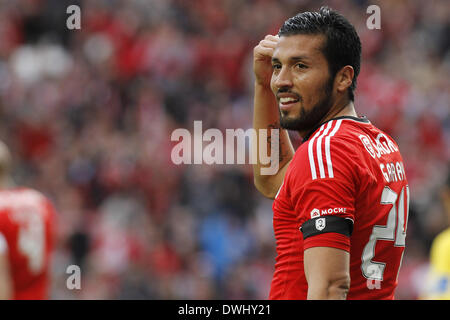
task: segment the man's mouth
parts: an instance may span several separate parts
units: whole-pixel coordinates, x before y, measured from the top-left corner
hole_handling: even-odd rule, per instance
[[[298,102],[300,101],[300,97],[296,95],[292,94],[280,94],[279,99],[279,105],[280,111],[284,111],[286,112]]]
[[[279,100],[281,105],[287,105],[295,103],[299,101],[299,99],[294,97],[281,97]]]

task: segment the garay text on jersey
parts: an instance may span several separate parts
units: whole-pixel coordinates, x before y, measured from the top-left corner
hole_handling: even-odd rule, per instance
[[[403,162],[399,161],[401,162],[394,162],[396,163],[391,162],[386,164],[380,163],[380,169],[386,182],[389,183],[394,182],[401,181],[405,180],[405,171],[404,167]]]

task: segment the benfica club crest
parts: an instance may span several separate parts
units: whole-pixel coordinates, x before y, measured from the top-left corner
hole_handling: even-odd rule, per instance
[[[325,228],[326,224],[325,218],[318,218],[315,222],[315,226],[318,231],[322,231]]]

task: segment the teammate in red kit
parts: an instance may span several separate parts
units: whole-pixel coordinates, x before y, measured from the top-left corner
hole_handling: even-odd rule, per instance
[[[340,14],[324,6],[317,12],[301,13],[287,20],[281,28],[277,36],[268,35],[254,49],[255,94],[254,107],[254,129],[282,128],[279,140],[279,160],[278,174],[265,176],[260,173],[261,163],[254,164],[254,180],[256,188],[264,195],[273,199],[273,221],[277,250],[275,269],[269,299],[393,299],[405,244],[408,211],[409,191],[402,158],[397,145],[392,138],[378,129],[366,117],[358,117],[354,105],[354,92],[360,67],[361,43],[353,26]],[[304,141],[295,152],[286,130],[298,130]]]
[[[11,157],[6,146],[0,142],[0,299],[15,299],[20,300],[31,299],[36,300],[49,298],[49,275],[54,215],[54,210],[49,200],[39,192],[28,188],[18,188],[14,187],[9,174],[10,162]]]

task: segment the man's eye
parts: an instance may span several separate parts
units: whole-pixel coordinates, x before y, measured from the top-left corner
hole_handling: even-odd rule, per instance
[[[308,68],[305,64],[299,63],[295,65],[297,68],[304,69]]]
[[[273,64],[272,67],[272,69],[275,69],[273,70],[277,69],[281,69],[281,65],[277,64]]]

